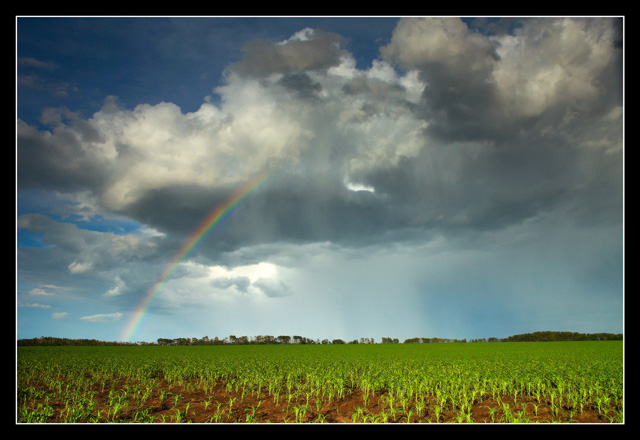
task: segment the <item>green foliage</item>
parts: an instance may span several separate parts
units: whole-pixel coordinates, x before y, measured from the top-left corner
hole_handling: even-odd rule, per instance
[[[572,332],[543,331],[537,332],[510,336],[502,341],[511,342],[525,342],[558,341],[596,341],[619,340],[623,340],[623,335],[619,334],[603,333],[587,334]]]
[[[323,340],[315,340],[300,336],[282,336],[260,335],[253,337],[231,335],[227,338],[221,339],[215,336],[212,340],[207,336],[200,338],[158,338],[156,342],[148,342],[140,341],[135,343],[131,342],[103,341],[92,339],[73,339],[50,337],[43,337],[28,339],[18,339],[17,346],[126,346],[149,345],[172,346],[203,345],[281,345],[346,344],[343,339]],[[467,342],[517,342],[552,341],[597,341],[622,340],[624,335],[606,333],[586,334],[571,332],[544,331],[511,336],[500,339],[492,337],[487,339],[472,339]],[[403,343],[467,343],[466,339],[416,337],[407,339]],[[360,338],[360,340],[352,340],[347,344],[375,344],[374,338]],[[400,343],[397,338],[382,337],[382,344]]]
[[[260,396],[265,403],[282,405],[286,420],[292,422],[326,422],[328,408],[350,396],[360,396],[357,406],[344,418],[359,423],[396,422],[441,422],[447,420],[469,423],[477,420],[473,408],[491,401],[497,403],[487,406],[486,419],[494,422],[516,423],[537,421],[539,414],[545,413],[560,421],[574,421],[586,410],[597,411],[605,421],[622,422],[623,394],[623,344],[619,341],[530,343],[508,342],[496,344],[359,344],[239,346],[173,346],[17,347],[17,418],[20,423],[47,422],[55,419],[70,422],[188,422],[196,412],[186,396],[199,390],[207,396],[215,384],[225,384],[227,392],[236,394],[223,401],[207,399],[207,420],[211,422],[257,422],[259,417],[257,405],[243,402],[247,396]],[[146,403],[153,400],[171,413],[155,414]],[[96,405],[95,393],[109,396],[103,408]]]

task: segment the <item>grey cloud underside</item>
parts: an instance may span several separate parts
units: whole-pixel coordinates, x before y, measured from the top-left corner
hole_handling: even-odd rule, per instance
[[[260,40],[253,40],[245,45],[243,60],[231,65],[230,68],[242,75],[261,78],[276,73],[293,74],[309,70],[325,70],[340,63],[340,59],[344,52],[340,45],[345,42],[344,38],[334,33],[318,30],[314,30],[312,39],[302,40],[290,39],[287,45],[270,43]]]
[[[210,232],[211,238],[203,241],[201,248],[229,250],[237,246],[285,241],[298,242],[326,241],[349,242],[368,241],[385,233],[391,226],[402,226],[403,221],[396,209],[386,203],[386,198],[366,191],[348,191],[340,181],[330,182],[324,179],[314,183],[306,176],[275,175],[256,192],[249,196],[232,212]],[[129,208],[128,214],[158,229],[184,236],[190,235],[215,207],[225,202],[229,193],[213,193],[190,187],[174,187],[150,192],[137,203]]]
[[[18,189],[45,188],[54,188],[64,192],[82,190],[90,188],[95,190],[99,189],[108,171],[108,165],[90,157],[79,141],[79,136],[72,130],[61,130],[53,140],[18,120],[17,133],[17,179]]]
[[[424,152],[415,158],[401,160],[396,167],[375,170],[363,176],[363,182],[375,188],[376,192],[348,190],[337,177],[284,174],[274,176],[257,192],[248,197],[201,245],[202,250],[229,251],[239,246],[280,242],[300,242],[328,241],[354,246],[418,236],[494,230],[518,224],[556,210],[567,211],[575,222],[583,224],[620,222],[622,201],[617,176],[620,172],[619,157],[596,154],[579,157],[575,150],[565,145],[542,144],[523,146],[513,151],[486,151],[474,154],[464,152],[465,146],[457,147],[463,151],[454,153],[458,158],[459,173],[452,176],[443,175],[442,168],[434,164],[429,153]],[[214,193],[189,187],[174,187],[147,193],[140,201],[128,209],[127,214],[158,229],[187,237],[209,213],[211,209],[225,201],[228,193]],[[590,163],[599,162],[598,167],[585,176],[581,167],[584,162]]]

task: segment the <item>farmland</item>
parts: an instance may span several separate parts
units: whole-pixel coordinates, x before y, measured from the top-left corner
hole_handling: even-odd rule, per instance
[[[17,423],[464,423],[623,423],[623,341],[573,341],[569,342],[516,342],[480,343],[325,345],[183,346],[17,347]]]

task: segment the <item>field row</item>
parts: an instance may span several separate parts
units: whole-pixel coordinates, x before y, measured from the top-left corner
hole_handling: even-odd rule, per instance
[[[546,422],[623,423],[623,404],[622,343],[618,341],[601,342],[320,346],[179,347],[21,347],[18,351],[17,422],[22,423],[47,422],[100,423],[123,422],[150,423],[266,423],[436,423],[525,423]]]

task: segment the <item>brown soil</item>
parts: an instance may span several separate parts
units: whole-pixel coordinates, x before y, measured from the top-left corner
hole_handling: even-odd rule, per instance
[[[436,419],[435,406],[426,398],[427,404],[421,414],[416,414],[416,409],[411,407],[411,415],[396,404],[397,412],[391,414],[379,395],[370,396],[366,403],[361,391],[355,390],[341,397],[334,397],[331,402],[317,401],[312,397],[298,396],[288,402],[286,390],[277,398],[263,389],[260,393],[228,390],[222,382],[206,391],[186,384],[180,386],[161,381],[155,384],[152,396],[141,403],[129,400],[123,403],[115,418],[110,415],[111,407],[108,387],[103,390],[95,390],[93,397],[94,408],[90,419],[80,421],[80,423],[98,422],[103,423],[117,422],[150,423],[354,423],[408,423],[469,423],[505,423],[503,403],[507,403],[512,414],[522,415],[522,421],[529,423],[609,423],[611,422],[594,407],[580,409],[563,407],[554,412],[549,402],[538,402],[534,396],[520,396],[516,399],[502,396],[502,400],[478,400],[472,405],[470,419],[458,417],[460,413],[451,409],[440,412]],[[58,398],[50,398],[46,403],[54,408],[55,412],[46,422],[50,423],[60,423],[65,421],[64,411],[67,404]],[[383,420],[381,413],[383,406],[387,409],[388,418]],[[34,407],[39,403],[45,403],[43,399],[30,403]],[[617,411],[617,407],[613,404],[610,411]]]

